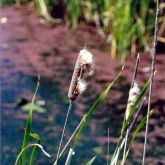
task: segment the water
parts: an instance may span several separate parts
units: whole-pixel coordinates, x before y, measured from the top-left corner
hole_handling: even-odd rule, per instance
[[[35,90],[37,82],[37,74],[35,74],[37,69],[28,62],[24,61],[27,67],[32,69],[28,72],[25,66],[17,66],[17,61],[14,57],[10,58],[6,56],[2,58],[1,63],[2,72],[1,77],[1,142],[2,146],[1,149],[2,165],[7,165],[14,164],[16,157],[21,150],[23,136],[27,118],[27,112],[23,111],[23,107],[19,105],[20,100],[26,100],[30,103]],[[40,86],[37,95],[36,101],[41,101],[46,103],[43,107],[47,112],[41,113],[34,110],[33,117],[32,132],[37,133],[42,137],[42,144],[48,153],[52,155],[52,157],[48,158],[39,151],[36,157],[35,165],[51,165],[55,159],[68,106],[67,97],[67,93],[72,72],[72,69],[65,59],[64,61],[62,55],[57,54],[56,58],[52,55],[53,59],[45,59],[51,57],[44,57],[43,62],[48,60],[52,62],[52,66],[46,68],[48,71],[53,70],[53,74],[43,74],[45,70],[39,72],[41,76]],[[76,164],[80,164],[84,165],[88,160],[97,155],[95,165],[106,164],[107,140],[107,134],[108,126],[110,129],[110,154],[112,154],[119,136],[121,127],[130,84],[126,83],[126,78],[122,77],[119,81],[119,84],[115,84],[112,91],[113,94],[105,100],[103,105],[101,105],[93,115],[82,136],[75,150],[75,154],[73,157],[72,162]],[[92,78],[86,92],[73,105],[66,132],[65,142],[70,136],[85,113],[96,99],[100,93],[98,86],[104,89],[106,81],[104,79],[99,81]],[[157,135],[154,123],[159,122],[155,115],[151,120],[150,128],[153,129],[149,132],[154,134],[150,138],[148,155],[153,158],[149,161],[155,163],[163,160],[165,148],[162,137]],[[141,163],[143,144],[144,139],[142,133],[136,141],[135,140],[136,145],[130,154],[129,159],[130,164],[140,165]],[[65,154],[62,159],[59,160],[60,165],[64,164],[67,155]],[[159,132],[163,128],[161,124],[159,128]],[[35,143],[35,139],[31,139],[31,143]],[[35,65],[40,64],[41,61],[38,61]],[[3,53],[7,50],[2,50]],[[58,71],[58,76],[55,75]],[[58,56],[59,61],[56,60]],[[73,143],[69,146],[72,147]],[[29,149],[28,156],[30,153]]]
[[[27,112],[23,111],[22,105],[21,107],[17,103],[24,99],[30,101],[35,90],[37,82],[37,76],[28,75],[22,71],[16,71],[13,62],[5,58],[2,62],[2,67],[1,86],[2,90],[1,97],[1,136],[2,148],[1,146],[2,154],[2,164],[5,165],[14,164],[16,157],[21,150],[22,142],[24,131],[25,125],[26,127]],[[41,79],[39,89],[37,93],[37,100],[41,100],[45,102],[45,105],[42,107],[47,110],[45,113],[41,113],[34,111],[33,116],[32,132],[37,133],[43,138],[41,143],[44,147],[52,156],[50,159],[46,157],[39,151],[38,156],[37,154],[36,164],[40,164],[47,165],[51,164],[55,158],[59,141],[67,110],[68,104],[66,100],[67,93],[62,90],[59,80],[55,80],[42,76],[41,75]],[[83,136],[83,138],[80,142],[79,146],[75,151],[76,153],[72,160],[75,162],[79,162],[79,160],[83,160],[81,162],[85,162],[95,155],[93,148],[98,147],[98,142],[95,141],[94,138],[97,134],[91,132],[89,126],[87,130],[84,131],[87,137]],[[76,114],[76,104],[73,105],[71,113],[67,128],[66,137],[67,140],[74,130],[81,119],[81,116]],[[60,164],[63,164],[66,158],[66,154],[63,159],[60,160]],[[97,159],[98,163],[104,159],[100,157]],[[33,138],[30,142],[36,142]],[[101,151],[101,148],[96,149]]]
[[[11,59],[4,58],[1,62],[2,66],[1,85],[1,142],[2,146],[1,149],[2,165],[8,165],[13,164],[17,156],[21,149],[23,136],[27,118],[27,112],[23,111],[23,107],[19,105],[20,100],[27,100],[30,102],[36,87],[37,81],[37,75],[32,72],[29,74],[22,70],[18,70],[15,64]],[[45,102],[44,108],[47,112],[41,113],[34,110],[33,117],[32,132],[37,133],[42,137],[42,144],[46,150],[53,157],[48,158],[39,151],[36,157],[35,164],[44,165],[51,165],[56,157],[57,150],[68,106],[67,97],[67,91],[69,84],[69,80],[71,76],[71,70],[61,70],[61,74],[58,78],[41,75],[41,79],[36,101],[40,101]],[[119,108],[118,105],[123,105],[127,102],[126,92],[129,88],[129,84],[125,84],[125,79],[121,78],[120,81],[120,86],[116,85],[111,92],[122,91],[123,95],[118,98],[117,105],[112,101],[105,101],[104,105],[101,105],[93,115],[92,118],[83,133],[78,145],[75,150],[75,154],[71,160],[76,164],[84,164],[96,154],[97,158],[95,162],[95,165],[106,164],[107,140],[107,129],[110,128],[110,152],[112,155],[119,135],[123,117],[124,107]],[[81,119],[83,115],[89,108],[96,99],[98,95],[95,91],[98,89],[93,85],[89,85],[87,92],[82,96],[73,105],[66,132],[65,141],[69,138]],[[158,160],[162,160],[164,153],[164,145],[162,142],[154,144],[148,143],[151,150],[147,153],[155,159],[155,164]],[[136,146],[141,146],[138,151],[134,150],[130,155],[129,160],[131,163],[139,165],[141,161],[142,152],[138,152],[143,148],[143,144],[144,139],[141,136],[136,142]],[[63,165],[66,159],[66,152],[62,159],[58,162]],[[35,139],[31,139],[31,143],[35,143]],[[30,153],[30,149],[28,153],[28,157]],[[136,159],[134,159],[134,155],[136,155]],[[73,143],[69,146],[72,147]]]

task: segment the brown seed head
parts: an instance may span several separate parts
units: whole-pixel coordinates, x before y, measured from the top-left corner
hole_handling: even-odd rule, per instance
[[[72,77],[68,94],[68,98],[72,101],[76,100],[79,94],[83,91],[81,87],[83,87],[85,90],[85,83],[82,83],[86,77],[90,75],[90,74],[93,69],[93,55],[86,49],[84,49],[80,51],[76,64],[74,70]],[[82,86],[83,84],[84,86],[84,87]]]

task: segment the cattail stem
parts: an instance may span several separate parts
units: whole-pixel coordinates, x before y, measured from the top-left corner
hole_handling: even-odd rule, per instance
[[[146,97],[144,97],[138,108],[138,110],[136,112],[134,117],[127,130],[128,131],[128,135],[129,133],[132,129],[134,125],[134,124],[138,117],[143,105],[145,100],[146,100]],[[126,142],[126,136],[129,136],[127,135],[126,135],[121,142],[119,147],[117,151],[117,152],[116,156],[117,154],[115,161],[114,160],[115,165],[117,164],[117,162],[120,152],[123,147],[123,146]],[[122,155],[125,156],[125,154]]]
[[[131,85],[130,90],[134,87],[136,78],[137,77],[137,73],[140,60],[140,54],[138,53],[136,60],[136,62],[133,75],[132,81]],[[122,165],[124,165],[125,161],[125,155],[127,146],[127,142],[129,133],[129,131],[127,128],[125,139],[124,149],[123,154]],[[129,112],[132,106],[129,102],[130,97],[130,93],[129,95],[128,102],[126,111],[124,120],[123,125],[124,125],[126,119],[127,121],[127,118],[129,114]]]
[[[110,138],[109,133],[110,135],[109,131],[109,127],[108,129],[108,140],[107,153],[107,165],[109,165],[109,147],[110,149],[109,142],[109,136]]]
[[[78,130],[82,124],[85,120],[86,115],[84,115],[80,122],[73,133],[70,138],[67,142],[66,144],[60,153],[58,159],[60,159],[63,154],[68,146],[69,146],[70,143],[75,136]],[[56,162],[55,163],[56,165]]]
[[[63,140],[63,138],[65,134],[66,127],[68,119],[71,109],[72,105],[72,101],[71,100],[68,108],[67,114],[64,125],[61,138],[60,141],[59,148],[58,149],[56,161],[55,160],[54,165],[57,165],[59,157],[59,155],[61,148]]]
[[[129,131],[128,128],[126,134],[125,138],[124,149],[123,154],[122,165],[124,165],[125,161],[125,156],[127,147],[127,143]]]
[[[74,152],[72,148],[70,148],[68,155],[66,160],[65,165],[69,165],[71,160],[72,155],[73,157]]]
[[[147,140],[148,133],[149,121],[150,116],[149,114],[151,107],[151,100],[152,90],[153,84],[155,73],[156,57],[156,51],[157,39],[158,23],[159,7],[159,0],[157,0],[156,14],[155,19],[155,25],[154,38],[153,42],[152,55],[151,73],[151,83],[149,89],[148,105],[147,116],[146,126],[145,135],[144,148],[143,152],[143,156],[142,165],[146,164],[145,163],[146,152]]]
[[[134,72],[131,85],[131,89],[133,87],[137,76],[138,67],[140,62],[140,54],[138,53],[136,60],[135,69],[134,67]]]

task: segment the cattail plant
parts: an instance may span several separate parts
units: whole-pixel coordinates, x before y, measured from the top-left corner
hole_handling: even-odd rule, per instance
[[[128,98],[127,106],[125,114],[123,123],[123,127],[129,116],[133,105],[134,105],[135,102],[140,93],[140,90],[136,81],[137,74],[139,62],[140,62],[140,54],[138,54],[137,57],[135,66],[134,71],[134,72],[131,85]],[[131,129],[127,129],[126,134],[121,143],[120,146],[117,151],[116,157],[114,161],[114,164],[116,165],[117,163],[120,152],[124,145],[123,159],[122,164],[124,164],[124,158],[126,150],[127,144],[128,135],[130,130]]]
[[[80,94],[85,90],[87,85],[85,81],[85,78],[93,74],[93,56],[85,47],[84,49],[80,51],[76,64],[74,70],[68,94],[68,98],[72,101],[76,100],[79,95]]]
[[[130,111],[138,96],[139,96],[140,90],[136,81],[135,80],[133,87],[130,89],[129,94],[127,106],[125,115],[125,119],[127,120],[130,113]]]
[[[86,81],[85,80],[87,77],[93,75],[94,71],[94,67],[93,56],[87,49],[85,45],[84,49],[81,50],[77,59],[71,81],[68,94],[68,97],[70,101],[67,114],[64,125],[60,142],[57,154],[56,162],[55,160],[54,165],[57,165],[60,154],[61,146],[62,146],[63,138],[65,134],[66,127],[68,119],[71,109],[73,101],[75,101],[82,92],[86,89],[87,85]]]
[[[131,85],[133,85],[130,90],[129,93],[128,101],[125,115],[125,120],[127,120],[130,114],[132,107],[137,99],[140,93],[140,88],[139,88],[137,83],[134,79],[133,81],[133,84]],[[129,129],[127,129],[125,140],[124,150],[123,155],[122,165],[124,165],[125,161],[125,156],[127,145],[128,136],[129,132]]]
[[[147,119],[145,133],[145,138],[144,145],[143,156],[142,165],[146,164],[145,163],[146,152],[147,140],[148,133],[149,123],[150,116],[149,114],[151,107],[151,99],[152,93],[153,83],[155,75],[156,59],[156,54],[157,38],[158,24],[159,8],[159,0],[157,0],[156,12],[155,17],[155,27],[154,32],[153,45],[151,54],[152,56],[151,72],[150,78],[151,76],[151,82],[148,95],[148,104],[147,115]]]

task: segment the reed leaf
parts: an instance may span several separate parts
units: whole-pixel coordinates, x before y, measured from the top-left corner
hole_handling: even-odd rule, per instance
[[[107,95],[109,92],[111,88],[119,77],[120,77],[122,72],[120,71],[113,81],[112,81],[104,91],[94,103],[90,109],[89,110],[87,114],[86,115],[85,120],[80,127],[80,128],[77,134],[75,140],[73,149],[74,148],[75,148],[76,145],[84,129],[87,124],[87,123],[92,115],[93,113],[104,100]]]
[[[122,134],[123,136],[125,129],[126,131],[126,128],[130,122],[132,118],[132,116],[133,116],[135,112],[137,107],[142,99],[148,88],[151,82],[151,79],[149,79],[141,91],[140,94],[136,100],[134,104],[131,109],[130,113],[127,120],[125,121],[124,126],[122,130]]]
[[[34,143],[36,144],[32,144],[28,145],[23,149],[21,151],[18,155],[14,164],[14,165],[18,165],[18,162],[20,158],[26,151],[28,149],[31,147],[35,146],[39,147],[44,154],[49,157],[52,157],[44,150],[42,145],[38,144]]]
[[[144,126],[146,124],[147,118],[147,114],[142,120],[138,126],[137,127],[133,134],[132,138],[128,146],[128,149],[125,155],[125,159],[126,159],[129,153],[131,147],[136,137],[140,131]],[[151,116],[154,112],[154,110],[150,110],[149,116],[150,115]]]
[[[27,123],[25,130],[23,142],[22,149],[23,150],[28,146],[29,140],[31,129],[32,124],[32,120],[33,106],[36,95],[39,87],[40,81],[40,76],[38,76],[38,80],[35,92],[32,99],[31,105],[29,111],[29,113]],[[22,160],[21,164],[23,165],[25,164],[26,156],[26,149],[22,154]]]
[[[127,127],[129,126],[127,125],[131,122],[132,116],[133,116],[135,112],[137,107],[145,94],[147,90],[148,89],[151,82],[151,80],[150,78],[144,86],[135,102],[132,107],[129,115],[128,118],[124,123],[122,129],[121,134],[119,138],[118,142],[113,155],[111,160],[110,165],[113,165],[113,163],[117,153],[117,151],[120,146],[122,139]]]
[[[30,165],[34,165],[34,161],[37,150],[38,149],[37,146],[34,146],[32,151],[30,159],[30,164],[29,162]],[[38,141],[35,142],[37,143],[35,144],[40,144],[41,140],[41,138],[38,134],[34,133],[30,133],[30,136]]]
[[[86,165],[92,165],[94,162],[96,158],[96,156],[95,156],[87,162]]]

